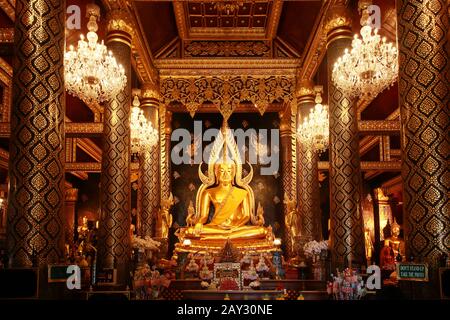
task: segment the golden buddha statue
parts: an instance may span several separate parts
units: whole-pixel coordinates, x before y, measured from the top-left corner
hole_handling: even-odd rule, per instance
[[[194,216],[190,215],[187,227],[181,228],[177,235],[181,242],[185,239],[213,240],[240,239],[263,239],[273,237],[271,229],[263,226],[262,207],[255,214],[255,201],[253,191],[249,185],[253,175],[252,167],[250,165],[250,172],[246,177],[242,177],[242,166],[237,146],[231,133],[225,122],[212,147],[208,165],[208,175],[204,174],[201,169],[202,163],[199,167],[199,176],[202,182],[196,197],[196,210]],[[210,207],[214,208],[214,213],[209,223]],[[228,158],[228,152],[232,154],[232,158]]]
[[[388,244],[393,250],[394,254],[396,258],[400,255],[402,259],[402,261],[405,261],[405,244],[403,240],[399,237],[401,228],[399,224],[397,223],[395,217],[394,220],[391,226],[391,237],[388,237],[386,240]]]

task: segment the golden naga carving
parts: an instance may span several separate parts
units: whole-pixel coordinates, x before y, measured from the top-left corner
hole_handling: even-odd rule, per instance
[[[228,119],[241,102],[248,101],[252,102],[261,114],[263,115],[268,106],[276,100],[291,103],[295,97],[295,77],[281,76],[258,77],[254,76],[235,76],[211,77],[202,76],[198,77],[178,77],[174,78],[170,77],[166,78],[161,81],[161,93],[163,101],[167,105],[173,102],[179,102],[183,104],[193,117],[200,106],[206,102],[211,102],[216,106],[224,118]]]
[[[300,218],[297,211],[296,206],[296,201],[290,198],[286,192],[284,194],[284,198],[283,202],[285,206],[286,210],[285,221],[285,225],[289,231],[289,239],[291,242],[291,249],[295,248],[295,243],[296,237],[300,236]]]
[[[208,163],[208,171],[205,175],[199,165],[199,176],[202,182],[196,197],[196,212],[192,218],[192,210],[187,222],[188,226],[180,229],[178,236],[181,243],[185,239],[214,240],[231,239],[273,239],[273,235],[270,227],[263,227],[264,219],[261,205],[256,215],[255,210],[255,203],[254,194],[249,184],[253,176],[253,170],[250,164],[250,173],[242,178],[242,164],[237,146],[233,135],[227,126],[226,120],[213,145]],[[210,222],[208,221],[211,205],[214,209],[214,213]],[[231,157],[227,156],[230,151]]]
[[[161,201],[161,207],[157,221],[157,224],[156,229],[159,230],[159,235],[157,235],[161,238],[168,238],[168,236],[169,230],[172,225],[173,220],[173,216],[170,213],[170,208],[174,205],[174,201],[172,193],[171,192],[168,198],[162,198]]]

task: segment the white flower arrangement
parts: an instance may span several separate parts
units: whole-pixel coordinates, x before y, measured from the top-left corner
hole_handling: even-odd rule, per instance
[[[322,241],[318,242],[314,240],[309,242],[304,245],[304,253],[306,257],[312,257],[320,254],[322,250],[328,250],[328,241]]]
[[[160,242],[154,240],[149,236],[145,236],[145,238],[139,237],[141,236],[132,235],[131,240],[132,248],[144,251],[146,250],[155,251],[159,251],[159,248],[161,244]]]

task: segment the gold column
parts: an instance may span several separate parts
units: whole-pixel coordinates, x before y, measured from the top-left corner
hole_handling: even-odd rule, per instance
[[[74,235],[76,203],[78,198],[78,188],[69,188],[65,190],[65,242],[71,246],[73,245],[74,239]]]
[[[105,104],[104,117],[103,149],[101,179],[101,192],[102,214],[99,233],[99,258],[100,268],[117,268],[117,284],[126,284],[129,277],[128,268],[131,253],[130,244],[130,212],[131,208],[130,163],[130,135],[131,77],[131,37],[132,31],[125,19],[125,14],[120,11],[111,11],[109,18],[107,28],[108,33],[106,42],[108,49],[112,51],[118,63],[124,67],[127,80],[125,88]]]
[[[399,99],[402,121],[401,133],[403,146],[402,159],[402,174],[404,190],[404,204],[407,257],[413,256],[420,261],[428,262],[431,268],[431,281],[434,286],[427,297],[438,294],[437,280],[437,267],[439,256],[450,253],[450,227],[448,199],[449,182],[448,167],[449,141],[448,131],[449,125],[449,102],[450,98],[449,87],[450,80],[449,69],[448,42],[447,35],[449,31],[448,8],[446,0],[405,1],[399,0],[397,4],[399,59]]]
[[[170,177],[171,173],[170,158],[171,139],[172,129],[171,125],[172,119],[172,112],[168,111],[165,106],[161,105],[160,108],[160,164],[161,198],[167,199],[170,195],[171,191],[171,181]]]
[[[17,0],[15,7],[15,35],[14,50],[15,59],[13,77],[13,100],[11,116],[11,126],[9,168],[9,191],[7,241],[11,267],[30,267],[34,258],[39,264],[44,276],[47,263],[55,263],[64,258],[64,215],[63,211],[64,199],[64,121],[65,105],[64,72],[65,12],[65,1],[35,0]]]
[[[139,193],[138,198],[140,202],[140,209],[139,216],[140,226],[138,231],[141,236],[148,236],[155,237],[155,230],[154,226],[157,217],[160,205],[160,183],[159,170],[160,166],[159,151],[159,141],[155,146],[147,147],[139,153]],[[141,107],[144,111],[146,117],[152,124],[159,134],[159,91],[149,85],[145,85],[142,89]]]
[[[365,260],[363,221],[360,203],[361,173],[359,151],[359,141],[357,125],[357,113],[356,104],[343,92],[336,88],[331,79],[332,70],[335,62],[343,53],[345,48],[350,48],[352,39],[351,24],[351,15],[343,5],[336,5],[331,10],[326,19],[325,29],[327,33],[328,86],[329,97],[330,139],[330,189],[331,241],[332,261],[333,267],[342,268],[352,262],[360,264]]]
[[[296,121],[295,112],[291,110],[291,105],[288,105],[284,111],[279,113],[280,119],[280,134],[281,152],[280,156],[281,164],[281,172],[284,202],[283,209],[285,218],[288,215],[290,210],[295,210],[296,206],[296,165],[295,167],[296,156],[295,143],[293,144],[295,137],[293,134],[293,125]],[[290,226],[285,224],[285,241],[287,257],[290,258],[297,256],[294,246],[295,240],[296,235],[292,234]],[[292,203],[295,205],[287,205],[286,202]]]
[[[298,162],[297,179],[298,183],[297,194],[298,208],[301,221],[302,221],[301,230],[302,237],[305,241],[318,240],[322,240],[321,223],[321,217],[318,174],[318,154],[313,149],[311,145],[304,144],[297,139],[297,152]],[[309,81],[303,81],[301,85],[297,98],[297,128],[301,126],[304,118],[308,116],[310,111],[315,106],[313,82]]]

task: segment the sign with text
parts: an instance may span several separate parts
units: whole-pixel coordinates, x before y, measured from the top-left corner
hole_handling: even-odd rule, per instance
[[[397,264],[397,276],[399,280],[418,281],[428,281],[428,265],[423,263],[401,263]]]

